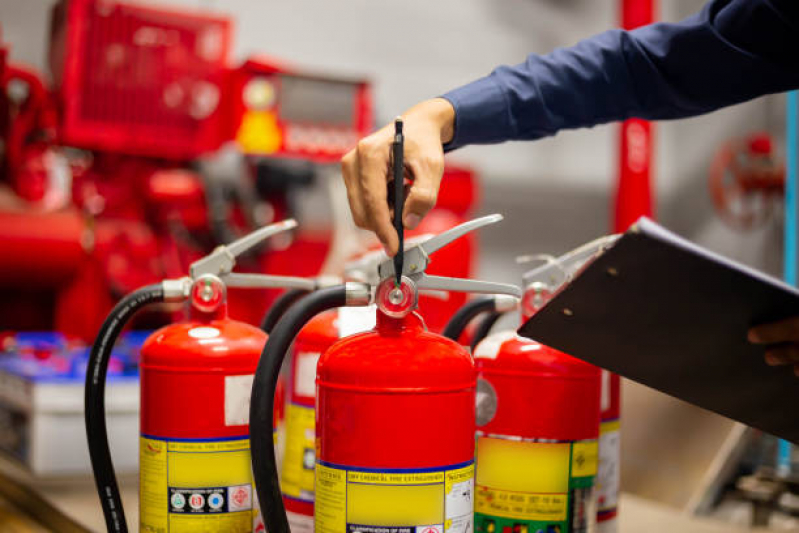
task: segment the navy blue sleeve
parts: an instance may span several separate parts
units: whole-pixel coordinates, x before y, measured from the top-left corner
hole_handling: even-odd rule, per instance
[[[554,134],[559,130],[586,127],[633,117],[655,120],[695,116],[760,96],[799,88],[799,0],[712,0],[701,12],[678,23],[658,23],[631,31],[611,30],[581,42],[571,48],[559,49],[545,56],[531,55],[520,65],[499,67],[488,76],[445,94],[456,110],[455,135],[447,150],[468,144],[495,143],[510,140],[531,140]]]

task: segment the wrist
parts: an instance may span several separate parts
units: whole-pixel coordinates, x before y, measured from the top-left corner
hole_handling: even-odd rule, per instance
[[[442,145],[451,141],[454,135],[455,109],[449,101],[443,98],[435,98],[420,103],[409,110],[408,114],[410,115],[418,113],[424,116],[425,119],[432,122],[437,128],[439,132]]]

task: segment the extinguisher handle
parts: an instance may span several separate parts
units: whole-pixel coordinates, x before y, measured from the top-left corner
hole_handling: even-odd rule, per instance
[[[291,218],[280,222],[269,225],[254,231],[229,244],[217,247],[212,253],[192,263],[190,267],[190,275],[193,280],[205,275],[213,275],[221,278],[230,274],[235,266],[237,257],[270,237],[297,227],[297,222]]]
[[[613,245],[621,235],[610,235],[596,239],[558,257],[543,254],[518,257],[516,260],[519,264],[542,259],[546,263],[525,273],[522,278],[526,290],[534,284],[539,288],[552,293],[566,283],[570,282],[579,271]]]
[[[320,289],[305,296],[289,308],[273,329],[265,345],[255,373],[251,394],[249,427],[253,476],[256,490],[264,515],[265,529],[271,533],[290,533],[288,522],[280,488],[278,471],[274,450],[272,430],[273,426],[274,400],[278,377],[285,354],[303,326],[316,315],[327,310],[348,305],[368,305],[372,291],[367,283],[347,283],[342,285]]]

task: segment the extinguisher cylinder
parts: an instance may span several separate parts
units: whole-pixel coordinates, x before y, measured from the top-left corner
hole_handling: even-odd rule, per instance
[[[305,324],[318,314],[330,309],[345,306],[352,299],[348,297],[348,289],[351,284],[347,284],[318,290],[302,298],[289,308],[273,329],[265,346],[258,364],[253,383],[250,408],[250,438],[253,474],[258,498],[261,503],[261,508],[267,510],[264,515],[265,528],[271,533],[290,533],[288,521],[279,484],[279,475],[274,450],[272,432],[275,395],[278,378],[284,357],[296,336]]]
[[[109,447],[105,415],[105,385],[108,366],[112,350],[119,335],[126,324],[137,311],[148,304],[164,301],[165,297],[162,283],[141,288],[123,298],[114,308],[101,326],[91,351],[87,367],[85,387],[85,421],[90,458],[96,484],[108,532],[120,532],[124,533],[128,531],[121,499]]]

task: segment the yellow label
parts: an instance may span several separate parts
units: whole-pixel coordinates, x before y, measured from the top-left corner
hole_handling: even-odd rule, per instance
[[[592,477],[597,475],[598,467],[599,454],[597,441],[592,441],[588,442],[578,442],[573,444],[571,473],[571,477]]]
[[[316,464],[316,500],[314,508],[315,528],[316,533],[330,533],[346,531],[346,513],[347,471]]]
[[[571,443],[533,443],[496,438],[481,437],[478,441],[476,485],[502,489],[513,492],[546,493],[550,494],[567,492],[569,487],[569,475],[571,448]]]
[[[596,441],[549,443],[528,442],[505,438],[479,437],[477,447],[477,486],[475,512],[500,518],[538,522],[554,522],[567,520],[569,507],[569,493],[576,486],[591,486],[597,472],[598,458],[598,445]],[[576,481],[580,477],[583,481]]]
[[[140,437],[140,530],[144,532],[171,533],[187,533],[191,532],[212,533],[220,532],[251,533],[259,518],[253,504],[253,492],[248,439],[201,441],[171,441]]]
[[[293,404],[288,404],[286,412],[286,442],[281,475],[281,489],[284,494],[290,497],[312,502],[314,498],[315,437],[315,415],[314,408]]]
[[[419,527],[427,533],[465,533],[472,530],[474,465],[471,463],[457,467],[395,472],[355,469],[339,466],[316,464],[316,488],[315,521],[316,533],[345,533],[349,528],[370,533],[415,533]]]

